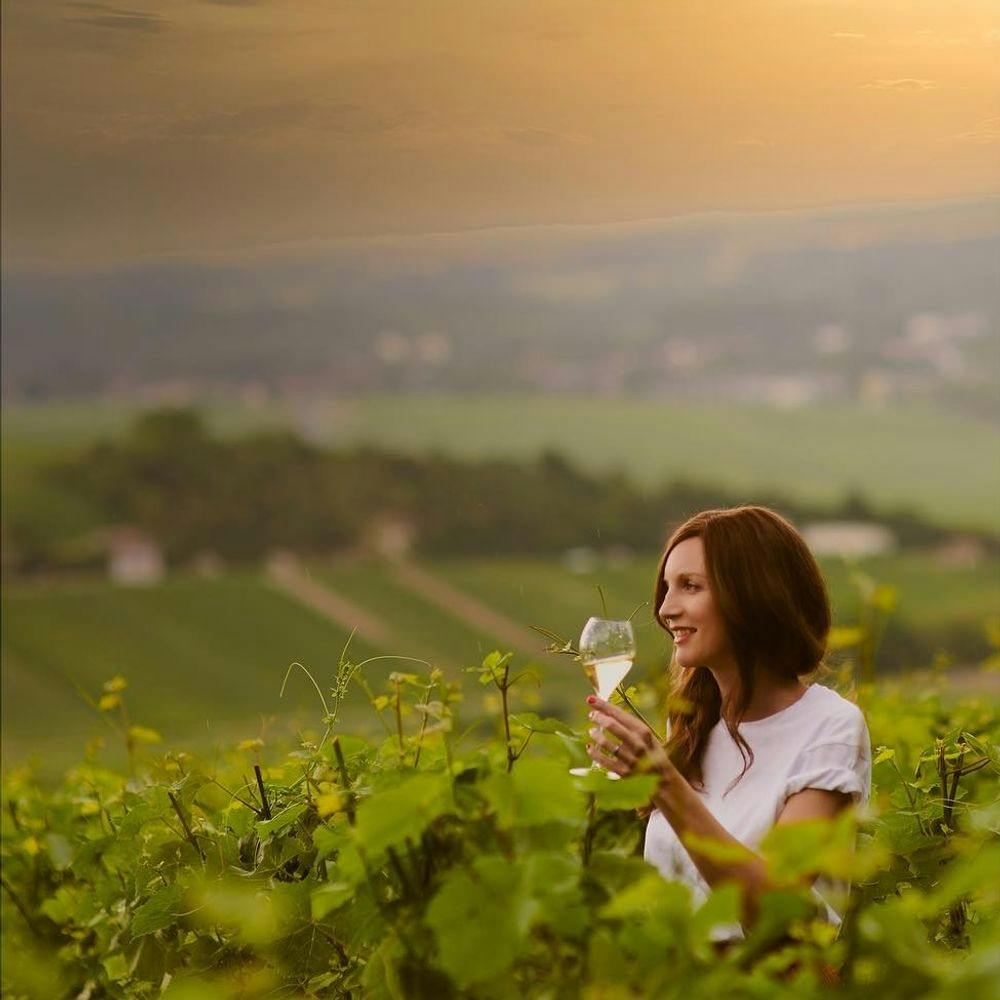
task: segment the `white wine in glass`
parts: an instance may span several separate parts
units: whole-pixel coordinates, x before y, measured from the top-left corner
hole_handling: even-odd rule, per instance
[[[631,669],[636,653],[636,644],[633,628],[630,621],[610,620],[592,617],[587,622],[580,637],[579,646],[580,661],[598,697],[606,702]],[[573,768],[570,773],[576,775],[585,775],[592,770],[603,770],[595,760],[589,768]],[[616,779],[619,775],[608,771],[608,777]]]

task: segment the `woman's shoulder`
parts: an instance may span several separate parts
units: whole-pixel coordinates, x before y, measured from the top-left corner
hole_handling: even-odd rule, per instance
[[[803,698],[806,714],[813,724],[813,742],[842,742],[855,744],[861,739],[867,737],[867,725],[862,711],[859,706],[830,687],[817,683],[812,683],[807,690],[808,698]]]

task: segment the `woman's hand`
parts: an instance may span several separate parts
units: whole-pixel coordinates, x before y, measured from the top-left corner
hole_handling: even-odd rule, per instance
[[[638,773],[657,773],[663,781],[669,781],[679,774],[666,752],[648,726],[631,714],[595,696],[591,696],[587,700],[592,709],[588,716],[596,725],[589,730],[593,741],[586,746],[590,757],[603,767],[622,776]],[[603,734],[598,727],[603,727]]]

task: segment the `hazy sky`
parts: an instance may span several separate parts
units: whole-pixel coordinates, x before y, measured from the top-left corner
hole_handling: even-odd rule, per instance
[[[627,0],[193,0],[101,2],[4,0],[4,217],[6,262],[122,263],[138,255],[236,250],[349,235],[433,232],[553,222],[611,222],[726,209],[765,210],[839,204],[968,198],[1000,192],[1000,5],[994,0]]]

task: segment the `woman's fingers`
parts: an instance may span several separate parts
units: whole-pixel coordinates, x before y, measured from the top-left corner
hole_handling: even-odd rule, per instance
[[[593,695],[588,701],[595,709],[603,714],[620,722],[631,733],[638,739],[641,745],[647,748],[653,748],[657,741],[654,734],[647,725],[630,713]]]
[[[646,743],[641,733],[637,733],[632,727],[624,724],[618,718],[599,711],[592,711],[588,717],[599,726],[614,734],[619,740],[627,745],[635,753],[645,747]]]
[[[636,721],[632,715],[602,699],[595,695],[587,699],[592,708],[614,717],[626,723],[630,723]]]
[[[614,719],[645,742],[646,742],[646,735],[649,731],[648,727],[632,714],[622,709],[594,696],[592,701],[588,699],[594,710],[598,711]]]
[[[605,753],[614,759],[622,760],[625,754],[631,759],[634,755],[628,743],[615,737],[609,736],[609,729],[602,730],[596,727],[590,729],[589,734],[593,742]],[[614,749],[618,753],[611,753]]]
[[[587,701],[593,707],[588,716],[595,724],[605,730],[603,737],[590,733],[596,743],[586,745],[588,754],[602,766],[623,776],[635,773],[656,772],[666,776],[677,773],[664,748],[646,725],[632,715],[595,696]],[[610,757],[610,750],[622,746],[618,757]],[[629,763],[623,763],[622,756],[627,756]]]
[[[630,774],[631,768],[618,758],[609,756],[602,752],[601,748],[594,743],[588,743],[586,748],[589,756],[602,767],[623,776]]]

